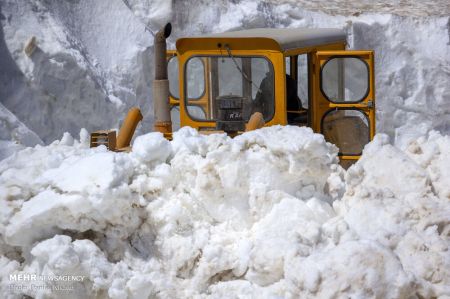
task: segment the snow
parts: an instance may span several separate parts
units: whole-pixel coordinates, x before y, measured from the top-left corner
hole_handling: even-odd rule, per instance
[[[450,9],[450,6],[448,2],[444,0],[424,1],[404,0],[400,2],[397,0],[384,0],[372,1],[368,0],[352,1],[347,1],[333,0],[325,2],[319,1],[293,0],[277,0],[278,3],[290,3],[295,4],[307,10],[318,11],[324,12],[333,16],[338,15],[352,15],[357,16],[365,12],[377,12],[405,16],[447,16]]]
[[[110,153],[103,147],[89,149],[86,143],[67,137],[50,145],[26,149],[0,162],[1,247],[1,293],[8,294],[65,298],[100,296],[115,298],[144,298],[149,296],[179,298],[259,297],[263,298],[354,297],[394,298],[450,296],[450,260],[449,256],[450,208],[447,177],[440,174],[449,168],[450,139],[434,131],[404,151],[391,145],[387,135],[380,134],[364,150],[363,157],[346,172],[338,165],[337,148],[307,128],[273,126],[246,133],[232,139],[223,134],[202,135],[192,128],[182,128],[169,143],[160,133],[150,133],[136,138],[133,153]],[[74,291],[62,294],[43,289],[8,292],[9,274],[29,274],[42,275],[81,275],[85,280],[72,284]],[[42,282],[50,285],[58,282]]]
[[[25,295],[37,298],[445,298],[450,297],[450,85],[449,6],[447,1],[316,1],[290,0],[184,1],[140,0],[78,1],[3,0],[0,7],[0,197],[0,298],[21,298]],[[258,27],[338,27],[346,30],[350,49],[374,49],[376,55],[377,137],[364,148],[363,157],[347,171],[338,166],[338,149],[307,128],[273,126],[231,138],[224,134],[202,135],[187,126],[174,133],[174,140],[168,141],[159,133],[149,133],[152,122],[151,84],[152,72],[152,34],[170,19],[174,25],[170,45],[180,36]],[[89,132],[98,129],[117,128],[127,108],[140,105],[145,119],[136,136],[131,153],[108,152],[104,146],[89,149]],[[13,274],[81,277],[79,281],[10,281]],[[35,35],[38,49],[29,57],[23,52],[24,44]]]
[[[171,20],[173,12],[172,8],[173,6],[172,1],[160,0],[124,0],[124,2],[151,32],[158,31],[165,26],[167,22]]]
[[[172,150],[169,141],[166,140],[160,132],[150,133],[151,134],[142,135],[136,138],[133,145],[132,155],[144,163],[157,162],[165,162],[170,155]]]
[[[14,114],[13,114],[0,103],[0,160],[5,158],[11,155],[15,152],[22,149],[27,146],[34,146],[37,144],[43,144],[42,140],[33,132],[27,128],[24,124],[20,122]]]
[[[89,131],[108,128],[118,128],[120,121],[131,105],[137,105],[149,111],[150,77],[151,56],[148,50],[152,43],[152,36],[121,0],[105,1],[83,2],[18,1],[4,0],[1,7],[2,23],[0,34],[0,53],[2,69],[2,87],[0,97],[3,105],[47,144],[58,138],[66,131],[75,136],[83,126]],[[33,35],[37,39],[37,49],[29,58],[23,51],[24,45]],[[146,122],[151,124],[152,118],[148,116]]]

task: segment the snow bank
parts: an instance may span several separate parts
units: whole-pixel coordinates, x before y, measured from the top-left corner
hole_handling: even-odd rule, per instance
[[[103,148],[89,149],[86,142],[74,140],[68,136],[46,147],[28,148],[0,162],[0,235],[1,297],[26,295],[59,298],[100,297],[127,298],[248,298],[372,297],[377,298],[437,297],[450,295],[450,260],[449,256],[450,208],[447,179],[449,139],[435,132],[413,144],[404,152],[388,144],[387,135],[380,135],[365,149],[363,158],[346,173],[337,163],[337,148],[307,128],[275,126],[247,133],[232,139],[223,134],[205,136],[190,128],[181,129],[170,143],[157,132],[141,136],[135,140],[133,153],[112,153]],[[31,288],[31,282],[25,282],[22,290],[10,290],[9,274],[30,274],[42,275],[78,275],[84,279],[67,285],[73,288],[71,292]],[[57,286],[57,282],[47,282],[42,285]]]

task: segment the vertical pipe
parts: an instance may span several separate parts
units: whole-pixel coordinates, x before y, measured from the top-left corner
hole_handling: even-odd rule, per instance
[[[211,118],[216,118],[218,114],[218,108],[216,104],[216,98],[218,97],[219,91],[219,75],[218,70],[219,66],[218,65],[218,60],[220,60],[216,57],[212,57],[211,59],[210,57],[211,65],[211,84],[210,88],[211,92],[211,102],[212,106],[211,108],[212,114]]]
[[[298,82],[298,56],[291,56],[290,59],[290,75],[292,78]]]
[[[155,120],[154,123],[154,130],[163,133],[172,133],[172,126],[170,114],[169,95],[169,85],[167,68],[166,49],[167,51],[166,39],[171,35],[171,24],[167,23],[164,28],[157,32],[154,38],[154,48],[155,78],[153,82],[153,91],[154,113]]]
[[[247,57],[249,58],[241,58],[243,76],[242,77],[243,95],[244,99],[243,108],[243,116],[244,120],[246,120],[250,118],[251,109],[252,105],[252,82],[247,79],[252,79],[252,75],[251,60],[253,58]]]
[[[307,65],[308,65],[307,69],[308,75],[307,73],[308,87],[308,100],[307,121],[307,126],[309,127],[313,127],[313,117],[314,113],[312,112],[317,108],[313,106],[313,97],[317,97],[314,93],[314,87],[315,89],[314,83],[313,76],[317,76],[317,74],[315,74],[314,63],[318,63],[315,59],[314,57],[315,53],[311,52],[310,51],[307,55]]]
[[[335,58],[337,59],[338,67],[338,79],[337,77],[338,83],[338,97],[337,102],[345,102],[345,82],[344,63],[344,59],[346,58]]]

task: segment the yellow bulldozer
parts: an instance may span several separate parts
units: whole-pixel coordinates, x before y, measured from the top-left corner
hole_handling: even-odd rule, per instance
[[[166,40],[171,32],[170,22],[155,35],[155,78],[153,82],[154,129],[170,139],[173,130],[181,126],[190,126],[205,134],[224,132],[232,136],[264,126],[281,125],[310,126],[315,132],[325,135],[326,140],[338,146],[341,163],[349,165],[360,157],[363,148],[375,135],[374,51],[368,50],[346,50],[346,33],[338,29],[309,29],[305,28],[291,29],[252,29],[195,37],[184,37],[176,40],[176,50],[166,50]],[[106,143],[113,150],[128,150],[130,141],[137,124],[142,118],[139,109],[133,108],[124,122],[115,143],[115,132],[106,131],[94,132],[91,136],[91,146]]]

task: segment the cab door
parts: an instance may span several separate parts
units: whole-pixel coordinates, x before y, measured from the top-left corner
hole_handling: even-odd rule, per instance
[[[167,50],[166,53],[167,65],[169,85],[169,97],[170,109],[172,124],[172,130],[175,131],[180,128],[180,109],[179,104],[180,106],[179,95],[179,69],[178,58],[175,50]]]
[[[209,118],[211,113],[208,98],[210,90],[210,84],[207,79],[209,78],[210,66],[209,59],[206,57],[192,57],[189,61],[192,71],[188,74],[183,82],[192,87],[189,91],[194,92],[188,96],[185,102],[185,106],[180,105],[180,89],[183,88],[182,83],[180,83],[180,76],[185,76],[180,71],[179,61],[176,50],[167,50],[166,55],[168,72],[169,86],[169,97],[171,110],[172,126],[173,131],[178,130],[181,126],[190,125],[185,123],[181,123],[180,113],[186,115],[186,111],[180,111],[183,106],[193,115],[199,115],[203,118]]]
[[[374,51],[343,51],[317,51],[313,57],[313,81],[312,124],[314,131],[323,134],[326,140],[336,145],[339,149],[339,154],[342,166],[349,166],[359,158],[365,145],[375,136],[375,98],[374,75]]]

